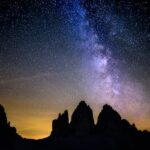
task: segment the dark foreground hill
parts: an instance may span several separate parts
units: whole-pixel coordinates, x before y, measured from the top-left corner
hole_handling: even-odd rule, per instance
[[[3,106],[0,105],[0,150],[62,150],[78,150],[82,149],[87,150],[141,150],[150,149],[150,133],[147,131],[140,131],[136,128],[134,124],[131,125],[127,120],[121,118],[121,117],[112,107],[108,105],[104,105],[102,110],[99,114],[97,124],[94,124],[93,113],[91,108],[82,100],[72,114],[71,121],[69,122],[67,109],[63,114],[59,114],[58,118],[52,122],[52,132],[50,136],[44,139],[38,140],[34,140],[24,139],[16,133],[16,129],[10,126],[10,124],[7,119]]]

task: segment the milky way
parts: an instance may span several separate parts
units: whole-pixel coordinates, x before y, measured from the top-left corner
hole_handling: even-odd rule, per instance
[[[98,27],[101,28],[107,28],[105,27],[108,23],[110,27],[106,31],[108,35],[104,36],[105,32],[101,29],[98,34],[94,28],[92,22],[88,16],[88,10],[85,9],[83,5],[80,1],[77,0],[71,3],[66,3],[65,10],[68,14],[67,18],[72,26],[73,30],[75,30],[79,37],[77,42],[79,45],[79,50],[83,51],[84,69],[87,69],[88,74],[85,77],[90,87],[89,89],[91,94],[97,102],[108,103],[112,105],[115,105],[120,108],[125,107],[125,110],[130,112],[135,113],[140,109],[144,109],[148,110],[147,104],[143,103],[143,99],[145,99],[144,91],[141,87],[140,82],[137,83],[130,78],[130,72],[126,75],[121,72],[124,71],[120,68],[117,68],[119,63],[123,63],[120,61],[127,61],[127,56],[120,57],[115,59],[113,53],[114,49],[119,50],[120,55],[122,55],[124,48],[120,47],[114,48],[115,46],[118,43],[112,43],[110,40],[117,37],[118,39],[123,38],[125,46],[128,46],[128,49],[132,50],[136,42],[135,38],[132,34],[128,32],[128,28],[124,26],[126,26],[124,19],[120,18],[114,13],[113,6],[105,5],[99,10],[100,12],[95,13],[94,19],[104,19],[100,22],[103,22],[103,26]],[[125,62],[128,66],[127,67],[132,70],[132,64]],[[72,8],[71,10],[67,9],[67,6]],[[121,58],[123,60],[117,60]],[[93,6],[96,7],[96,4]],[[93,98],[90,99],[93,101]],[[135,55],[135,51],[133,54]],[[114,47],[112,45],[114,44]],[[138,60],[133,61],[139,61]]]
[[[107,103],[111,105],[120,112],[123,117],[129,119],[130,122],[134,122],[140,129],[149,129],[150,125],[150,103],[149,99],[150,79],[149,80],[150,71],[149,67],[150,63],[149,41],[150,37],[149,1],[145,0],[141,2],[137,2],[133,0],[127,2],[118,0],[71,0],[29,0],[24,1],[18,0],[13,1],[8,0],[4,2],[0,2],[0,44],[0,102],[5,106],[12,124],[17,127],[19,133],[25,137],[40,138],[48,135],[50,131],[50,121],[56,117],[58,113],[65,109],[69,109],[70,114],[81,99],[85,99],[90,106],[94,109],[94,117],[96,118],[103,104]]]

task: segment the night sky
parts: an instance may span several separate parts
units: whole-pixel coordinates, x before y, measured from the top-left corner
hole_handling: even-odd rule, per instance
[[[144,0],[138,2],[135,0],[1,0],[0,3],[0,103],[5,107],[8,118],[11,122],[11,125],[16,127],[18,133],[24,137],[33,138],[40,138],[48,136],[51,130],[51,121],[57,117],[58,113],[68,109],[70,115],[80,100],[85,100],[91,106],[94,111],[95,122],[98,115],[103,105],[107,103],[113,106],[121,115],[132,123],[134,122],[139,129],[145,129],[150,130],[150,36],[150,0]]]

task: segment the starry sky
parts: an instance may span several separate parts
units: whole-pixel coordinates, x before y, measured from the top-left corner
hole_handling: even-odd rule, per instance
[[[51,121],[57,117],[58,113],[68,109],[70,115],[80,100],[85,100],[90,105],[94,112],[95,121],[103,105],[107,103],[113,106],[123,117],[128,119],[131,123],[135,123],[138,128],[150,130],[150,50],[150,4],[149,0],[142,0],[140,3],[135,0],[41,0],[1,0],[0,3],[0,103],[5,107],[8,118],[11,122],[11,125],[16,127],[18,133],[24,137],[37,139],[45,137],[49,135],[51,131]]]

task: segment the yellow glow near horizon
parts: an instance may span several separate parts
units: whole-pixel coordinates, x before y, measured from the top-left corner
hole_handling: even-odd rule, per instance
[[[4,107],[5,107],[5,111],[7,115],[8,121],[10,121],[11,125],[11,126],[16,127],[17,131],[18,134],[25,138],[34,139],[40,139],[49,136],[51,132],[52,122],[52,120],[56,118],[58,114],[54,112],[49,111],[45,109],[46,110],[41,110],[38,108],[36,109],[31,106],[24,105],[18,106],[18,104],[13,105],[5,104]]]
[[[7,108],[6,112],[8,117],[8,120],[11,121],[11,126],[12,126],[16,127],[17,131],[22,137],[32,139],[39,139],[47,137],[50,135],[52,128],[52,120],[56,118],[57,118],[59,112],[54,113],[45,111],[46,112],[42,112],[38,110],[40,109],[34,110],[32,113],[30,108],[26,109],[25,107],[21,107],[23,108],[18,109],[15,111]],[[132,123],[134,122],[137,128],[142,130],[147,129],[150,125],[150,120],[147,119],[149,118],[142,118],[144,119],[139,121],[138,118],[133,118],[135,119],[128,117],[126,118],[126,116],[124,117],[127,119]],[[94,112],[94,116],[95,122],[97,121],[97,117],[99,113],[100,112]],[[70,116],[72,112],[69,112],[69,114]],[[123,115],[122,117],[124,118]]]
[[[12,118],[11,121],[11,126],[13,126],[17,128],[17,133],[20,133],[18,134],[25,138],[38,139],[46,137],[50,135],[51,131],[51,123],[54,118],[53,119],[49,117],[37,115],[37,117],[33,116],[25,116],[25,114],[23,118],[19,116],[18,117],[16,116],[11,116],[8,118]]]

